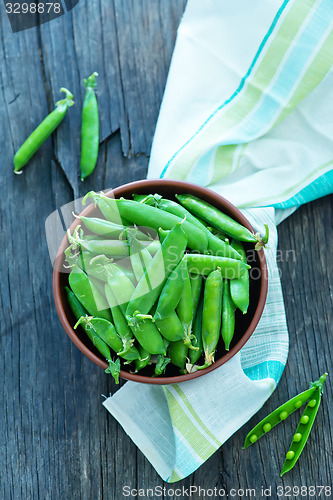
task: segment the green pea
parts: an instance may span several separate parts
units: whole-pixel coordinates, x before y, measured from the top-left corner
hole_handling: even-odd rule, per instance
[[[254,433],[249,439],[251,443],[255,443],[257,440],[258,439],[256,435]]]
[[[270,423],[266,423],[265,425],[264,423],[263,429],[265,433],[269,432],[270,431],[272,427]]]
[[[304,403],[300,400],[299,400],[297,401],[296,401],[295,405],[294,405],[296,409],[300,408],[303,404]]]
[[[308,406],[311,406],[309,407],[314,408],[316,406],[317,402],[314,398],[313,400],[310,400],[308,404]]]
[[[293,451],[289,451],[286,455],[286,459],[288,460],[292,460],[294,458],[295,454],[295,452]]]
[[[279,416],[281,420],[285,420],[288,416],[288,413],[286,411],[282,411],[279,415]]]
[[[302,434],[300,433],[296,433],[293,438],[293,441],[296,442],[300,442],[302,438]]]
[[[300,423],[303,424],[307,424],[309,421],[309,416],[305,415],[303,415],[300,420]]]

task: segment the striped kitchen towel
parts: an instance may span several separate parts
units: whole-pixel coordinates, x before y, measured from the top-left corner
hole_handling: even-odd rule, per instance
[[[182,384],[162,387],[129,382],[103,403],[150,461],[164,480],[171,482],[177,481],[192,473],[206,460],[263,405],[275,388],[281,376],[288,355],[288,336],[278,269],[276,264],[277,224],[303,203],[333,192],[333,4],[332,0],[263,0],[223,2],[219,0],[189,0],[180,26],[153,144],[148,176],[186,180],[206,186],[224,196],[240,208],[256,230],[262,231],[265,223],[270,226],[270,244],[266,252],[269,274],[269,287],[265,310],[253,336],[240,352],[225,365],[203,377]]]

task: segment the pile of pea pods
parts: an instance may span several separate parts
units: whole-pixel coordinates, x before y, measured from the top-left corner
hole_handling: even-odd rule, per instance
[[[66,289],[68,302],[77,320],[75,327],[81,326],[98,351],[108,362],[107,372],[118,382],[120,369],[126,365],[126,370],[136,373],[151,364],[149,372],[153,377],[177,373],[182,374],[204,369],[214,363],[217,347],[222,343],[224,352],[229,350],[234,338],[236,308],[246,315],[249,304],[249,267],[242,242],[252,243],[258,251],[268,242],[268,228],[262,238],[206,202],[190,194],[175,195],[176,202],[156,194],[143,195],[135,194],[132,199],[115,199],[91,191],[83,199],[91,198],[100,211],[100,217],[80,217],[80,223],[71,235],[68,230],[69,245],[65,253],[70,272]]]

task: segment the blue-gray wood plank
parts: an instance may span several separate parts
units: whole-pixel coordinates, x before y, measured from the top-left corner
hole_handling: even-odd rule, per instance
[[[54,307],[51,283],[52,271],[45,239],[44,225],[46,217],[57,208],[90,189],[100,190],[145,177],[152,139],[175,41],[177,28],[187,0],[111,0],[107,2],[81,0],[74,9],[49,23],[13,35],[2,3],[0,7],[0,130],[1,152],[0,183],[1,187],[0,218],[1,249],[0,258],[0,340],[1,356],[0,369],[2,410],[0,420],[0,499],[120,499],[124,485],[139,488],[165,486],[151,465],[102,406],[101,394],[113,393],[117,389],[112,380],[80,353],[64,333]],[[277,486],[329,485],[333,468],[332,449],[332,383],[328,377],[323,403],[309,441],[298,464],[292,472],[280,479],[279,472],[297,420],[297,416],[249,450],[241,451],[245,435],[265,414],[299,391],[325,371],[332,372],[332,250],[333,246],[332,197],[326,197],[301,208],[280,226],[280,266],[290,335],[290,351],[288,363],[277,390],[261,410],[194,474],[179,483],[176,487],[226,488],[255,488],[259,498],[261,487],[272,487],[273,499]],[[93,175],[82,184],[79,180],[80,110],[84,92],[81,80],[95,70],[99,72],[98,91],[101,119],[101,144],[98,164]],[[62,85],[74,92],[76,103],[54,136],[45,143],[21,176],[13,176],[12,157],[27,135],[54,106]],[[170,500],[177,497],[167,492],[161,497]],[[200,498],[197,492],[191,498]]]

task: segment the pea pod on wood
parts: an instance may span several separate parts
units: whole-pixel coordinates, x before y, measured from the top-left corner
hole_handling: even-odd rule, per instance
[[[243,449],[244,449],[253,444],[260,438],[279,423],[287,419],[287,417],[304,405],[313,395],[316,390],[323,385],[322,378],[311,384],[310,388],[292,398],[280,406],[262,420],[250,431],[246,437]]]
[[[81,180],[83,180],[92,173],[96,165],[99,147],[99,119],[97,99],[95,92],[97,71],[84,80],[86,91],[83,103],[82,110],[81,139],[81,159],[80,163],[81,175]]]
[[[56,107],[38,126],[26,140],[16,153],[14,157],[14,172],[18,172],[24,166],[25,166],[32,157],[52,133],[60,124],[64,118],[69,107],[71,107],[74,103],[72,93],[65,88],[61,88],[60,91],[65,93],[66,97],[56,103]]]
[[[322,386],[317,386],[303,413],[289,449],[286,455],[286,458],[281,473],[282,476],[293,468],[300,456],[303,450],[309,436],[318,411],[321,401],[322,394],[323,392],[322,387],[328,374],[326,372],[319,380]]]

